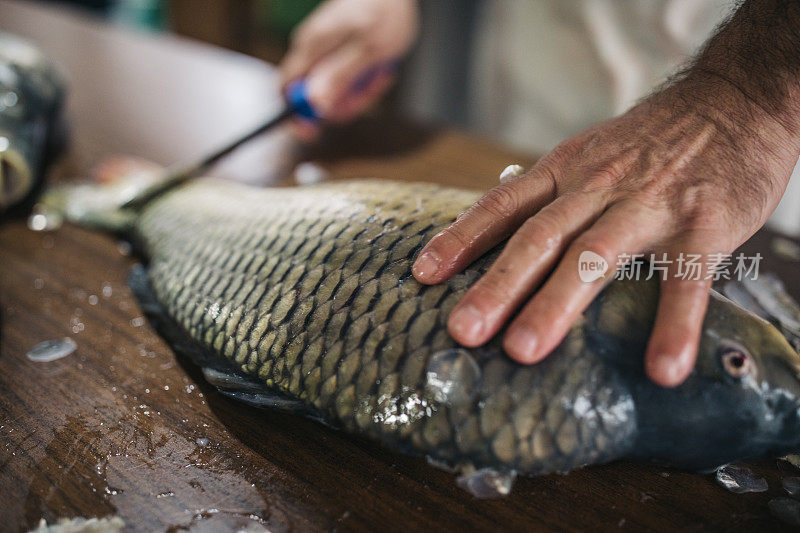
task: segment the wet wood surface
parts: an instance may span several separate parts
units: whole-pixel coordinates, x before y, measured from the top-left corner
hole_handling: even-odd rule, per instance
[[[751,466],[770,483],[767,493],[737,495],[723,490],[712,477],[622,461],[570,473],[519,480],[509,498],[479,501],[457,488],[452,475],[427,465],[424,460],[394,454],[375,444],[291,415],[247,407],[221,396],[205,383],[196,367],[176,357],[145,320],[124,280],[134,260],[116,238],[66,225],[55,232],[32,232],[22,220],[0,224],[0,531],[25,531],[43,518],[119,516],[130,531],[296,530],[491,530],[643,530],[772,530],[784,527],[769,514],[768,500],[782,495],[780,477],[799,474],[787,465],[765,460]],[[74,85],[70,110],[76,136],[69,164],[60,167],[61,175],[85,172],[93,159],[110,152],[132,153],[164,163],[191,156],[198,146],[212,146],[222,139],[213,122],[225,118],[225,93],[237,91],[265,113],[275,102],[260,102],[254,95],[275,83],[273,72],[266,66],[189,43],[120,33],[55,10],[0,2],[0,27],[42,39],[69,69],[83,68]],[[534,160],[455,132],[378,117],[329,132],[318,145],[299,151],[280,134],[265,138],[244,155],[219,172],[261,180],[280,178],[299,160],[315,160],[337,178],[373,176],[489,188],[504,165],[514,162],[529,164]],[[177,99],[191,65],[202,65],[210,76],[219,68],[220,76],[209,82],[222,102],[210,116],[196,117],[197,97]],[[800,297],[798,266],[771,253],[772,235],[762,230],[745,247],[766,257],[761,268],[780,274],[795,297]],[[38,342],[67,336],[77,341],[77,351],[65,358],[48,363],[32,363],[25,354]],[[171,69],[141,70],[158,89],[144,94],[113,79],[113,72],[172,60]],[[236,78],[223,82],[229,64],[254,84],[243,89]],[[109,55],[103,44],[115,51],[114,64],[87,57]],[[137,116],[135,107],[149,105],[162,110],[160,114],[148,109]],[[238,128],[234,121],[221,128],[230,134]],[[108,121],[109,116],[127,116],[130,122]],[[82,30],[77,46],[68,32]],[[130,58],[123,45],[134,43]]]

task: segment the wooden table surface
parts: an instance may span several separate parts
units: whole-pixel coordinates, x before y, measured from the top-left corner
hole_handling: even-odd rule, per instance
[[[130,531],[214,531],[263,526],[270,530],[399,530],[437,528],[448,530],[719,529],[772,529],[784,527],[770,515],[766,502],[781,495],[780,477],[792,474],[790,467],[763,460],[752,467],[769,481],[768,493],[737,495],[720,488],[711,477],[622,461],[561,475],[519,479],[509,498],[479,501],[457,488],[452,475],[427,465],[425,461],[388,452],[380,446],[283,413],[258,410],[227,400],[205,383],[196,368],[177,358],[146,322],[124,281],[133,262],[114,238],[69,226],[50,233],[32,232],[20,221],[0,225],[0,531],[25,531],[43,518],[120,516]],[[125,33],[48,7],[0,1],[0,27],[36,39],[61,62],[72,78],[70,112],[75,137],[69,165],[62,165],[61,173],[82,173],[101,155],[117,152],[141,155],[162,163],[201,153],[277,107],[274,70],[253,60],[190,42]],[[218,172],[256,181],[280,178],[300,159],[318,161],[336,178],[368,176],[420,180],[487,188],[506,164],[533,160],[456,132],[377,117],[328,133],[319,145],[299,151],[281,133],[259,140]],[[747,246],[767,257],[762,268],[780,273],[795,296],[800,296],[797,264],[780,260],[770,252],[770,234],[761,231]],[[37,342],[71,336],[79,346],[74,354],[51,363],[31,363],[24,354]]]

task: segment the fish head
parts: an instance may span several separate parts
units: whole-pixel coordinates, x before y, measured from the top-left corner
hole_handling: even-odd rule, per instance
[[[716,293],[712,292],[698,352],[698,357],[694,371],[682,385],[669,389],[654,384],[648,379],[641,379],[636,386],[636,398],[640,435],[637,452],[650,459],[691,470],[709,470],[732,461],[746,458],[776,456],[800,450],[800,356],[774,326]]]

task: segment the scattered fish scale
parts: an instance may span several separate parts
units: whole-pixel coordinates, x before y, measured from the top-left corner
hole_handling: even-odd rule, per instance
[[[737,493],[763,492],[768,490],[768,485],[766,480],[762,477],[755,475],[749,468],[738,465],[726,465],[717,469],[716,476],[718,483],[728,490]]]

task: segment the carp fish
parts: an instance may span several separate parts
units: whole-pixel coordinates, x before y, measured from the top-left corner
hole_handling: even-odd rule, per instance
[[[445,283],[425,287],[412,278],[411,265],[422,246],[480,197],[478,193],[432,185],[371,180],[323,184],[296,188],[263,189],[205,178],[169,191],[132,212],[76,209],[77,194],[65,207],[72,219],[125,232],[135,242],[147,266],[134,272],[131,282],[145,309],[165,336],[203,368],[205,377],[225,394],[250,404],[291,410],[458,471],[461,485],[481,497],[507,493],[516,474],[540,475],[628,457],[702,472],[739,459],[781,455],[800,449],[800,356],[774,326],[712,290],[694,371],[684,384],[668,390],[652,383],[644,373],[643,356],[655,314],[659,290],[658,280],[612,280],[572,327],[566,338],[543,362],[530,366],[518,364],[505,355],[498,337],[477,348],[460,347],[446,332],[447,315],[467,289],[485,272],[500,251],[493,250]]]

